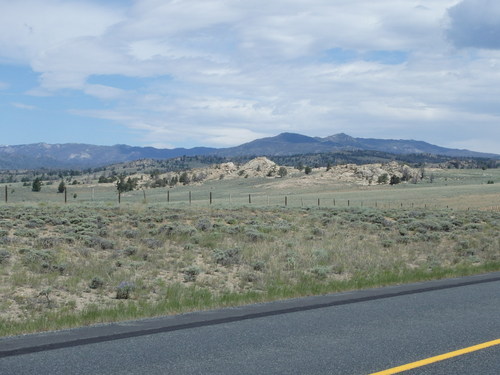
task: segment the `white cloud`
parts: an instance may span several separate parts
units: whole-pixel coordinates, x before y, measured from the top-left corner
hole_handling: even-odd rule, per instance
[[[119,89],[117,88],[104,85],[94,84],[87,84],[84,89],[84,92],[89,95],[105,100],[124,99],[129,95],[126,90]]]
[[[28,105],[23,103],[12,102],[11,105],[16,108],[26,110],[33,110],[37,109],[36,107],[32,105]]]
[[[231,145],[281,131],[292,131],[315,135],[328,135],[343,131],[358,136],[377,136],[422,139],[422,134],[438,143],[452,137],[463,140],[473,134],[474,129],[482,129],[486,139],[495,133],[490,130],[500,114],[497,105],[500,94],[500,51],[488,50],[465,52],[448,45],[482,47],[488,41],[484,33],[495,28],[497,17],[488,17],[469,0],[382,0],[378,1],[362,0],[339,1],[323,0],[230,1],[224,0],[134,0],[131,6],[101,5],[96,2],[49,0],[42,2],[32,0],[0,1],[0,61],[14,61],[29,65],[39,74],[39,86],[28,92],[34,95],[59,95],[60,90],[70,89],[104,101],[107,109],[73,110],[78,114],[117,122],[141,135],[143,142],[153,144]],[[142,83],[137,87],[125,88],[109,83],[95,83],[92,76],[134,77]],[[491,1],[477,0],[495,16],[498,6]],[[464,37],[481,20],[476,33],[470,33],[470,40]],[[347,57],[336,55],[335,51],[344,51]],[[456,126],[463,132],[457,135]]]
[[[210,144],[216,145],[219,147],[230,147],[236,144],[241,144],[246,143],[259,138],[265,137],[267,134],[263,132],[255,132],[244,128],[240,128],[236,127],[229,128],[219,127],[221,128],[216,128],[206,129],[202,128],[198,130],[205,134],[206,141]]]
[[[0,59],[17,62],[28,63],[46,50],[68,42],[73,39],[85,36],[98,36],[103,34],[107,28],[123,19],[123,10],[100,5],[90,2],[54,0],[44,0],[43,2],[35,0],[0,0],[0,6],[2,10],[0,14]]]

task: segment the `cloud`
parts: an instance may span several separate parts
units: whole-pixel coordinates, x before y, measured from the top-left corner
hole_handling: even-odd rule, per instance
[[[468,136],[467,122],[474,123],[474,128],[492,135],[488,128],[497,125],[500,114],[496,104],[500,95],[500,52],[483,49],[467,55],[449,47],[450,40],[458,47],[489,45],[495,42],[484,36],[485,30],[493,27],[499,6],[490,1],[437,0],[433,1],[369,0],[334,1],[326,0],[227,1],[223,0],[135,0],[131,2],[107,2],[67,0],[20,0],[15,2],[0,0],[0,61],[29,65],[39,76],[38,86],[28,92],[32,95],[73,95],[72,108],[62,108],[70,113],[117,123],[139,135],[135,139],[147,144],[227,146],[282,131],[292,131],[324,136],[343,131],[356,136],[405,137],[420,139],[424,130],[437,139],[459,136],[452,130],[455,123]],[[77,105],[79,95],[87,96],[86,104]],[[442,24],[448,16],[447,30]]]
[[[20,0],[16,1],[0,0],[0,6],[2,10],[0,14],[0,59],[15,62],[28,63],[46,50],[80,37],[101,35],[112,25],[123,19],[123,10],[118,7],[107,7],[91,2],[52,0],[46,0],[42,2],[35,0]]]
[[[493,0],[464,0],[459,3],[448,10],[449,22],[449,26],[446,32],[449,39],[456,47],[462,48],[466,47],[492,49],[500,49],[500,2]]]
[[[124,99],[128,94],[126,90],[119,89],[117,88],[104,85],[96,84],[87,84],[84,89],[84,92],[88,95],[90,95],[100,99],[107,100],[111,100]]]
[[[207,142],[211,144],[217,145],[219,147],[230,147],[236,144],[242,144],[260,138],[265,137],[267,134],[263,132],[256,132],[243,128],[233,127],[235,128],[213,128],[205,130],[206,138]]]
[[[11,105],[16,108],[26,110],[33,110],[37,109],[37,107],[32,105],[28,105],[23,103],[12,102]]]
[[[250,3],[209,0],[164,1],[152,0],[135,1],[129,9],[107,7],[90,2],[84,4],[74,1],[50,0],[41,4],[33,0],[22,0],[14,3],[3,0],[4,11],[0,19],[0,50],[4,59],[28,62],[41,76],[41,87],[50,91],[68,88],[82,90],[88,77],[98,74],[119,74],[135,77],[170,75],[189,80],[194,76],[202,79],[204,71],[236,70],[242,64],[265,65],[303,58],[337,47],[368,51],[389,51],[402,62],[406,56],[406,50],[430,37],[436,26],[430,27],[429,14],[433,18],[440,9],[423,11],[396,0],[386,0],[376,3],[357,0],[335,4],[328,0],[266,2],[262,0],[255,0]],[[28,14],[21,9],[31,9]],[[403,18],[404,22],[394,21]]]

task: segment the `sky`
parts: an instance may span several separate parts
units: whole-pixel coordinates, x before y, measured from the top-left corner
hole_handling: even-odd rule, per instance
[[[202,146],[227,147],[286,132],[322,137],[342,133],[364,138],[415,139],[446,147],[500,153],[500,2],[495,0],[112,0],[0,0],[0,144],[61,143],[124,144],[165,148]]]

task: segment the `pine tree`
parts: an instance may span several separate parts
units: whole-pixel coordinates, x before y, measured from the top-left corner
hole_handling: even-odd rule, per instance
[[[42,182],[41,178],[38,177],[33,181],[32,186],[32,190],[33,192],[37,192],[41,191],[42,183]]]
[[[62,179],[58,187],[58,193],[64,193],[64,192],[66,188],[65,184],[63,180]]]

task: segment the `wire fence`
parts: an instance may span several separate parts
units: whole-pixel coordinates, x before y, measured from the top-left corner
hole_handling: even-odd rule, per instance
[[[382,197],[373,197],[359,198],[359,192],[350,196],[345,192],[336,194],[332,192],[310,193],[275,193],[261,192],[204,190],[199,188],[195,190],[181,189],[165,189],[161,188],[123,192],[97,185],[96,186],[67,188],[61,193],[57,193],[53,188],[38,192],[34,192],[26,188],[22,189],[5,186],[4,191],[4,200],[6,204],[28,203],[46,203],[81,204],[91,203],[113,205],[136,204],[159,204],[172,206],[215,207],[237,207],[241,206],[264,207],[289,207],[352,208],[409,209],[445,208],[458,209],[479,209],[500,212],[500,205],[490,204],[479,207],[475,205],[467,205],[467,202],[459,201],[450,203],[431,197],[413,197],[413,199],[393,199],[392,194],[386,192]]]

